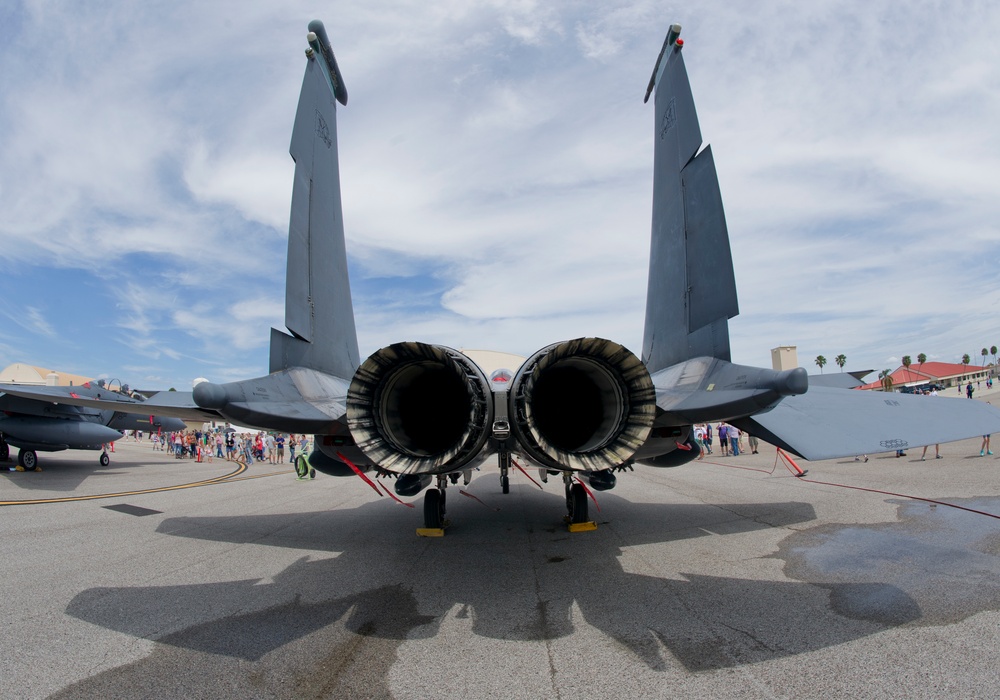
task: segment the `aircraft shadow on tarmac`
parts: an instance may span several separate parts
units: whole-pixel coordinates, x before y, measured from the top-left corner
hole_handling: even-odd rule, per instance
[[[254,661],[337,622],[356,635],[390,642],[389,655],[405,639],[433,638],[443,625],[470,624],[473,634],[499,640],[542,641],[570,636],[579,617],[621,644],[651,669],[662,670],[672,664],[665,650],[690,671],[718,669],[793,655],[835,645],[920,619],[920,607],[899,587],[882,583],[766,581],[683,573],[667,578],[630,573],[621,564],[627,547],[654,546],[656,552],[641,550],[639,556],[673,557],[670,544],[701,537],[732,537],[772,527],[805,523],[816,519],[811,504],[793,502],[764,504],[636,504],[602,493],[601,506],[616,519],[595,532],[571,535],[550,519],[555,496],[523,487],[502,511],[488,515],[478,504],[449,494],[450,512],[463,525],[442,540],[428,541],[412,536],[418,513],[380,501],[347,510],[237,517],[167,518],[157,532],[217,542],[297,548],[310,553],[272,578],[138,588],[93,588],[76,595],[66,612],[93,624],[182,649]],[[830,605],[831,598],[877,601],[871,617],[838,615]]]
[[[108,467],[101,466],[95,457],[93,462],[87,461],[64,460],[44,454],[38,460],[42,472],[15,472],[5,471],[16,465],[16,459],[0,463],[0,468],[7,477],[6,483],[26,491],[49,492],[74,492],[88,479],[120,476],[130,465],[116,466],[113,460]]]

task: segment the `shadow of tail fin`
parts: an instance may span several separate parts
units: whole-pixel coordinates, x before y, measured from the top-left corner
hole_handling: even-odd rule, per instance
[[[297,109],[290,147],[295,169],[288,240],[285,325],[290,334],[275,329],[271,331],[270,372],[296,367],[304,367],[343,377],[351,377],[360,363],[348,274],[340,188],[335,99],[346,105],[347,93],[322,23],[317,20],[309,24],[307,63]]]
[[[695,357],[708,356],[730,361],[728,320],[739,313],[729,239],[711,147],[698,152],[703,142],[682,54],[683,42],[678,39],[680,26],[672,25],[650,83],[650,91],[655,85],[654,184],[650,264],[642,358],[651,373]]]

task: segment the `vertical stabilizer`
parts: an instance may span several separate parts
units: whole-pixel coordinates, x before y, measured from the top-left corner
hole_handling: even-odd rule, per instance
[[[730,361],[728,320],[739,313],[727,227],[711,148],[699,152],[702,140],[692,95],[682,55],[683,42],[678,38],[680,27],[673,25],[668,36],[649,87],[655,87],[654,182],[650,263],[642,358],[651,373],[698,356],[708,356]]]
[[[271,329],[270,372],[296,367],[306,367],[345,378],[351,377],[360,363],[348,274],[340,185],[337,141],[336,100],[346,104],[347,93],[322,23],[314,20],[309,26],[307,63],[297,109],[290,147],[295,169],[288,240],[285,325],[290,334]]]

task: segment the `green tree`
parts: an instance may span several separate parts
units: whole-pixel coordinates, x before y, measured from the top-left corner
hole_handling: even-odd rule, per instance
[[[967,366],[971,362],[971,358],[969,354],[967,354],[967,353],[963,355],[962,360],[962,364]]]
[[[815,360],[815,364],[821,369],[821,375],[823,371],[823,368],[827,362],[827,359],[822,355],[818,355]]]
[[[917,360],[918,364],[922,370],[922,365],[926,362],[927,358],[926,354],[920,352],[917,356]]]
[[[993,356],[994,362],[993,364],[996,365],[997,363],[997,359],[998,349],[996,345],[992,345],[990,349],[990,354]]]
[[[912,358],[908,355],[904,355],[902,358],[902,363],[904,367],[908,370],[912,363]]]
[[[846,355],[840,354],[834,358],[835,363],[840,367],[841,373],[846,363]]]
[[[985,367],[985,362],[988,352],[987,347],[986,349],[985,347],[981,349],[981,354],[983,359],[982,362],[982,366]]]
[[[892,391],[893,381],[890,369],[885,369],[878,375],[882,385],[883,391],[888,392]]]

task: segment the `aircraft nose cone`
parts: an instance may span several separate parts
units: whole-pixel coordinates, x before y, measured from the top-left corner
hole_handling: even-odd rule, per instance
[[[199,407],[209,409],[221,409],[228,403],[227,391],[220,385],[207,382],[202,382],[193,387],[193,400]]]

